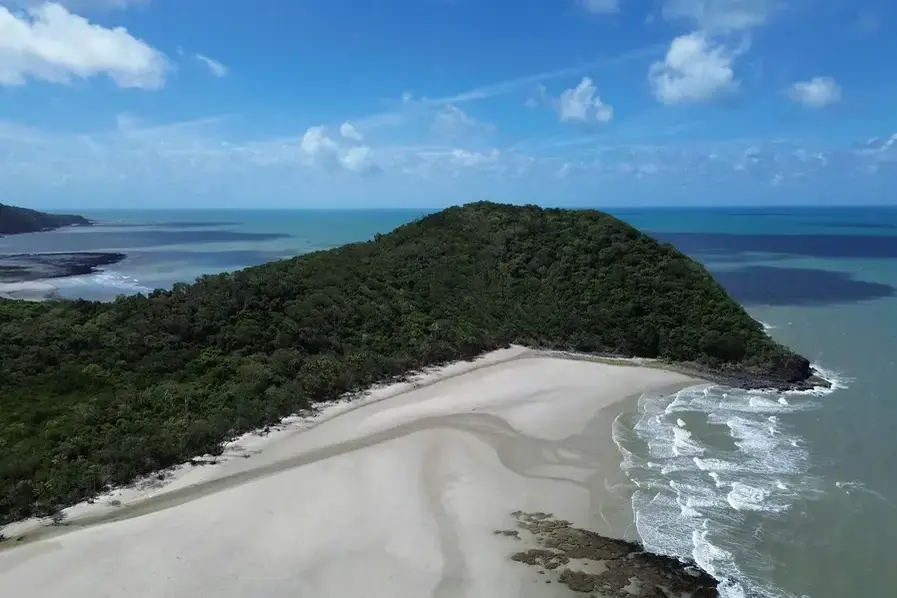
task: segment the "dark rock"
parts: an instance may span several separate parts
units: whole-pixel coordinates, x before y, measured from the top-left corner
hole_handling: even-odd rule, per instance
[[[633,577],[638,581],[640,598],[665,598],[669,595],[691,596],[697,598],[714,598],[719,596],[717,580],[698,567],[695,563],[645,551],[639,543],[605,537],[590,531],[572,527],[569,522],[554,520],[542,513],[530,514],[518,512],[515,516],[520,527],[533,533],[540,547],[517,553],[511,556],[512,560],[551,570],[570,564],[571,560],[603,562],[605,570],[600,573],[588,573],[565,566],[557,579],[576,592],[598,592],[605,596],[627,594],[624,589]]]
[[[15,254],[9,255],[0,255],[0,282],[8,283],[13,282],[24,282],[90,274],[98,271],[99,267],[115,264],[125,259],[126,255],[122,253],[107,253],[80,252],[76,253]]]
[[[560,574],[560,582],[566,584],[571,590],[584,593],[593,591],[595,588],[597,576],[567,569]]]

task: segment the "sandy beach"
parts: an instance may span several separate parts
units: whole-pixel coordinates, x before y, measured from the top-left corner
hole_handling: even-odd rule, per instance
[[[564,358],[515,347],[425,373],[406,383],[374,389],[353,403],[333,405],[311,421],[298,421],[266,436],[248,435],[231,444],[215,465],[178,467],[163,484],[125,489],[67,510],[64,525],[47,527],[45,522],[23,522],[2,530],[10,538],[0,551],[0,584],[11,595],[39,598],[149,597],[348,596],[411,598],[558,596],[580,595],[509,556],[527,542],[525,535],[495,533],[520,527],[512,512],[545,512],[589,530],[612,536],[631,535],[631,510],[623,495],[612,488],[621,482],[620,456],[611,438],[611,424],[627,399],[647,391],[671,392],[701,382],[663,369]]]

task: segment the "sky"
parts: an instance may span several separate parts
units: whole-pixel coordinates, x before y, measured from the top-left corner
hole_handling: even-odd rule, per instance
[[[897,2],[889,0],[283,0],[0,0],[0,202],[38,208],[274,208],[437,207],[483,200],[573,206],[897,205]]]

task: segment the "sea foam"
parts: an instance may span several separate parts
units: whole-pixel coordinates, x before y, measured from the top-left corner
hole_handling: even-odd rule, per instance
[[[647,394],[640,397],[638,415],[622,415],[614,422],[613,437],[623,456],[621,467],[638,488],[631,499],[638,532],[647,548],[671,556],[691,558],[721,581],[720,592],[726,598],[749,596],[780,598],[787,596],[764,581],[756,572],[768,565],[752,546],[756,542],[740,540],[747,517],[776,517],[788,510],[803,490],[809,491],[815,482],[808,473],[809,459],[804,442],[789,425],[789,414],[815,409],[819,398],[847,384],[844,378],[817,366],[817,370],[834,383],[832,388],[795,392],[740,391],[708,384],[691,387],[669,396]]]

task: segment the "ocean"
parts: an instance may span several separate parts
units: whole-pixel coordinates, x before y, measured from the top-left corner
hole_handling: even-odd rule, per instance
[[[612,431],[630,487],[637,531],[650,550],[692,558],[724,582],[724,596],[840,598],[894,596],[897,579],[891,549],[897,545],[897,439],[897,208],[801,208],[759,209],[610,209],[611,213],[700,260],[774,337],[806,356],[835,383],[832,389],[798,393],[745,392],[704,384],[669,397],[642,395],[636,408],[617,417]],[[109,300],[120,294],[144,292],[209,273],[231,270],[371,237],[426,213],[419,210],[294,211],[85,211],[81,213],[100,222],[98,226],[0,238],[0,254],[87,251],[126,253],[128,258],[97,273],[38,282],[63,297]]]

